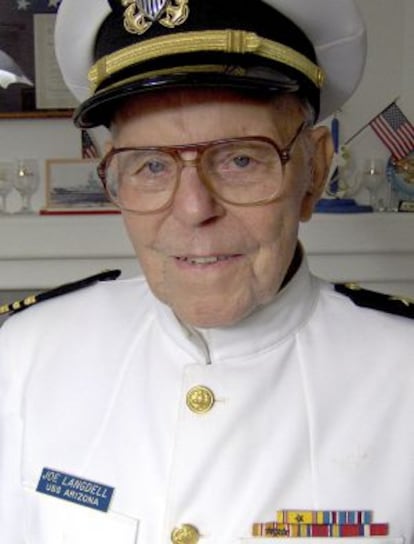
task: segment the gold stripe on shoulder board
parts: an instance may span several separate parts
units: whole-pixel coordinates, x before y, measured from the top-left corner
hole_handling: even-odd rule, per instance
[[[20,311],[40,302],[79,290],[92,285],[98,282],[116,280],[122,272],[119,270],[107,270],[102,272],[74,282],[64,284],[60,286],[40,293],[36,295],[31,295],[21,300],[8,304],[0,305],[0,315],[12,314]]]

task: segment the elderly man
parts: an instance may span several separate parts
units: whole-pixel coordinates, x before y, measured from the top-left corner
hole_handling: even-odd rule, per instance
[[[414,374],[410,357],[414,346],[411,320],[359,305],[310,273],[298,236],[298,223],[308,220],[324,186],[333,148],[326,128],[313,126],[316,119],[330,114],[348,98],[357,83],[363,63],[364,30],[352,0],[244,0],[165,0],[160,2],[121,0],[78,0],[63,0],[57,21],[57,54],[67,83],[82,102],[74,117],[78,127],[106,124],[112,136],[98,171],[109,197],[120,209],[145,277],[97,284],[34,306],[8,320],[0,333],[1,450],[0,524],[2,539],[6,544],[165,544],[234,544],[301,536],[376,538],[388,543],[414,543],[414,439],[412,430]],[[366,306],[375,296],[357,290],[358,300]],[[88,71],[93,95],[86,96]],[[388,342],[377,342],[386,333]]]

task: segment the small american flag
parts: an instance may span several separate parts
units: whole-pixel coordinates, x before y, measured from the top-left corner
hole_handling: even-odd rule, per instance
[[[92,140],[91,136],[89,134],[86,130],[82,130],[81,134],[82,144],[82,158],[87,159],[97,158],[99,155],[96,147]]]
[[[371,121],[370,125],[373,130],[391,152],[394,157],[399,160],[407,156],[414,148],[414,127],[406,117],[396,103],[393,103]]]

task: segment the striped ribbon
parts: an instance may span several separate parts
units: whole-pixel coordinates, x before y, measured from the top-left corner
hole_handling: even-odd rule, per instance
[[[277,512],[276,517],[276,521],[279,523],[300,523],[323,524],[370,524],[373,520],[372,512],[368,511],[326,511],[322,510],[318,511],[298,510],[282,510]]]
[[[384,536],[388,535],[388,524],[384,523],[364,524],[313,524],[303,523],[295,524],[271,522],[265,523],[257,523],[253,524],[252,536],[273,538],[278,537],[284,538],[291,537],[357,537]]]

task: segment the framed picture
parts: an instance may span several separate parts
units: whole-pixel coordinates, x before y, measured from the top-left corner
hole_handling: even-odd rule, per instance
[[[99,160],[95,159],[48,159],[46,163],[46,205],[41,214],[90,213],[119,213],[118,209],[107,198],[96,170]]]
[[[54,52],[54,30],[58,0],[10,0],[2,3],[0,26],[0,118],[70,117],[77,102],[64,83]]]

